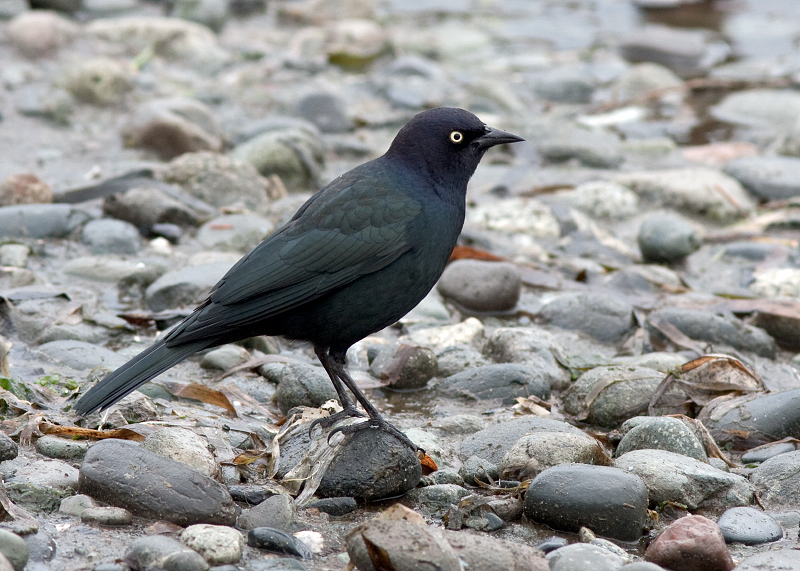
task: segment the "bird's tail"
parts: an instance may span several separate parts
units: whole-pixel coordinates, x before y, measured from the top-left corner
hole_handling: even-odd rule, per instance
[[[162,339],[107,376],[78,400],[73,407],[74,411],[83,415],[99,410],[104,410],[118,401],[140,386],[178,363],[190,355],[208,346],[208,340],[202,340],[171,347],[167,347]]]

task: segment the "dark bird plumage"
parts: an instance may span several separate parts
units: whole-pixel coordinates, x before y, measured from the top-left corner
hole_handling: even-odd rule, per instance
[[[345,353],[353,343],[396,322],[420,302],[440,278],[463,226],[467,184],[488,147],[523,140],[519,137],[488,127],[471,113],[460,109],[440,108],[419,113],[400,130],[386,154],[340,176],[309,199],[288,223],[273,233],[231,268],[194,312],[160,340],[98,383],[73,406],[81,415],[108,408],[124,396],[197,351],[259,335],[278,335],[311,342],[345,409],[325,422],[326,426],[345,416],[360,416],[344,387],[350,389],[369,415],[369,421],[349,427],[348,431],[370,426],[382,427],[409,443],[408,439],[383,419],[345,371]]]

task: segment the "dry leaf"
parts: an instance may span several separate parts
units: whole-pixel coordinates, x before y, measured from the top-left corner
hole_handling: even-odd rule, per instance
[[[418,458],[422,467],[422,474],[427,475],[434,472],[438,470],[438,467],[434,460],[425,452],[420,450],[417,453]]]
[[[222,408],[226,410],[236,417],[238,416],[236,410],[226,395],[222,392],[198,383],[190,383],[188,384],[170,381],[161,380],[153,382],[164,388],[174,396],[181,398],[193,399]]]
[[[377,519],[381,519],[395,521],[409,521],[409,522],[421,525],[427,525],[427,524],[423,516],[417,512],[399,503],[395,503],[377,516]]]

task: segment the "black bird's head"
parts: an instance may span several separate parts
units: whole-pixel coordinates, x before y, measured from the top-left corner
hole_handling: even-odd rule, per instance
[[[494,145],[524,141],[521,137],[489,127],[473,114],[463,109],[443,107],[421,112],[411,119],[398,133],[385,156],[396,160],[400,160],[413,168],[422,168],[438,184],[465,190],[467,182],[474,172],[486,151]]]

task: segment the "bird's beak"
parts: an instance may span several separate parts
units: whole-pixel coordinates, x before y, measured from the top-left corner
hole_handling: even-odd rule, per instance
[[[501,144],[519,142],[524,141],[525,139],[507,132],[498,129],[487,127],[488,130],[486,134],[479,137],[474,141],[480,148],[485,149]]]

